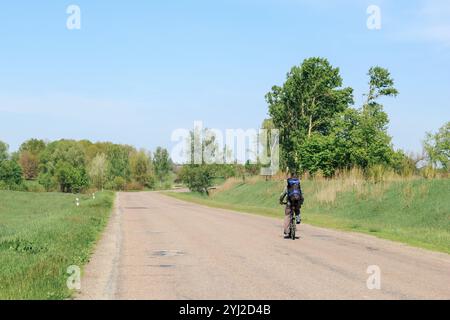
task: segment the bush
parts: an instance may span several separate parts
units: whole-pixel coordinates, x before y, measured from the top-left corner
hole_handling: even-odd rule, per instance
[[[163,183],[161,187],[164,190],[168,190],[172,189],[173,186],[172,182],[168,181],[167,181],[163,182]]]
[[[25,185],[27,191],[30,192],[38,193],[45,192],[46,190],[46,188],[42,185],[35,181],[26,181],[24,185]]]
[[[180,177],[183,182],[187,185],[190,190],[194,192],[205,193],[209,195],[208,189],[212,186],[213,177],[208,166],[184,166],[180,173]]]
[[[393,156],[391,160],[391,165],[392,167],[395,172],[403,177],[410,177],[414,175],[417,171],[417,169],[416,165],[419,161],[420,158],[416,156],[416,158],[415,159],[413,154],[407,155],[402,151],[400,150],[393,153]]]
[[[131,191],[142,191],[144,188],[144,186],[140,183],[136,181],[129,182],[131,183],[126,184],[126,190]]]
[[[56,190],[57,188],[57,182],[56,180],[51,174],[47,173],[42,173],[38,176],[38,180],[39,184],[43,186],[47,192]]]
[[[372,181],[372,182],[377,183],[383,182],[386,174],[386,169],[384,166],[380,165],[375,165],[373,166],[368,168],[367,171],[367,178]]]
[[[104,186],[104,189],[107,190],[114,190],[114,185],[113,181],[107,181]]]
[[[154,176],[150,174],[148,174],[145,181],[145,187],[150,188],[148,189],[152,189],[154,188],[156,184],[156,180]]]
[[[333,176],[336,167],[335,160],[335,155],[333,152],[333,144],[332,139],[315,133],[296,150],[298,159],[301,159],[301,167],[302,171],[307,171],[314,176],[319,170],[323,176],[328,178]]]
[[[253,164],[248,160],[245,165],[245,169],[246,173],[250,175],[250,176],[254,176],[259,174],[261,170],[261,164]]]
[[[236,175],[236,167],[240,165],[228,164],[214,164],[209,166],[211,169],[212,175],[213,173],[215,177],[220,178],[226,179],[237,176]]]
[[[26,186],[23,182],[19,184],[9,184],[4,181],[0,181],[0,190],[17,191],[27,192],[27,188]]]
[[[124,191],[126,188],[127,184],[126,180],[122,177],[119,176],[114,178],[112,184],[112,188],[117,191]]]
[[[22,174],[22,170],[20,166],[17,162],[10,160],[5,160],[0,162],[0,181],[2,181],[5,189],[8,189],[14,186],[21,185],[23,182]]]
[[[59,185],[62,192],[69,193],[73,192],[78,193],[85,189],[89,186],[89,180],[86,172],[84,167],[76,168],[68,163],[64,162],[58,164],[55,175]]]
[[[432,179],[436,178],[438,174],[437,175],[437,170],[435,169],[431,166],[427,166],[421,170],[421,174],[423,178],[428,179]]]

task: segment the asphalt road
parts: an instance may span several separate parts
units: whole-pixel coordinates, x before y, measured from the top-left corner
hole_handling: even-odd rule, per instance
[[[79,299],[450,299],[450,255],[432,252],[415,248],[365,235],[335,231],[304,225],[299,228],[300,239],[296,241],[282,239],[282,210],[280,206],[280,220],[210,208],[180,201],[154,192],[141,193],[119,193],[114,213],[90,263],[85,268]],[[369,276],[373,281],[376,274],[367,273],[379,269],[379,276],[370,284],[381,287],[369,289],[367,283]]]

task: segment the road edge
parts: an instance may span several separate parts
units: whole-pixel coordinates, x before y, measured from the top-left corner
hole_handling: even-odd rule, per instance
[[[94,248],[91,256],[89,262],[85,265],[81,279],[81,290],[74,295],[74,300],[109,300],[114,299],[118,289],[118,270],[121,254],[122,226],[122,209],[120,205],[120,193],[118,192],[115,197],[113,209],[107,224],[100,237],[100,239]]]

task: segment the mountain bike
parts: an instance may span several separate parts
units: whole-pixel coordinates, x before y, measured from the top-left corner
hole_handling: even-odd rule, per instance
[[[297,225],[296,220],[295,211],[292,206],[291,208],[290,206],[290,217],[289,234],[289,238],[293,240],[297,240],[296,235]],[[282,204],[287,206],[287,202],[283,202]]]

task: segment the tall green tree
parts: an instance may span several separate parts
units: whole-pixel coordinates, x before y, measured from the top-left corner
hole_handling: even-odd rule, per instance
[[[450,121],[442,126],[437,133],[427,133],[426,138],[424,142],[424,148],[427,155],[428,160],[433,167],[442,168],[448,172],[450,169]]]
[[[21,144],[22,145],[18,148],[20,153],[26,151],[27,151],[34,155],[39,155],[46,148],[46,144],[44,140],[36,139],[30,139]]]
[[[366,106],[373,104],[377,104],[377,99],[381,97],[395,97],[399,94],[398,90],[394,86],[394,80],[391,76],[389,70],[378,66],[373,66],[375,67],[370,68],[368,73],[369,79],[369,89],[367,94],[365,95],[367,98],[365,105]]]
[[[152,181],[152,165],[151,158],[150,154],[143,150],[131,154],[130,161],[131,171],[133,179],[143,186],[151,187]]]
[[[40,158],[41,166],[41,171],[46,172],[54,173],[56,167],[59,162],[65,162],[75,167],[85,167],[86,163],[85,154],[83,149],[77,141],[71,140],[60,140],[49,143],[45,150],[41,154]]]
[[[29,139],[20,145],[18,153],[18,161],[22,169],[25,180],[32,180],[36,179],[39,173],[39,169],[40,157],[41,153],[45,150],[46,146],[45,141],[37,139]]]
[[[91,181],[95,186],[98,190],[103,190],[107,177],[108,163],[106,155],[103,153],[98,153],[93,159],[90,164],[89,169],[89,174]]]
[[[373,67],[368,71],[369,83],[369,89],[366,95],[367,99],[361,108],[357,109],[348,108],[335,120],[333,134],[334,138],[333,145],[335,149],[335,160],[337,168],[348,168],[356,166],[365,169],[372,166],[379,165],[392,166],[396,160],[390,137],[387,132],[389,121],[387,113],[383,110],[383,105],[378,102],[378,99],[382,97],[394,97],[398,95],[398,91],[394,86],[394,81],[388,70],[380,67]]]
[[[77,141],[71,140],[59,140],[48,144],[44,151],[40,155],[40,167],[39,182],[44,185],[47,190],[51,190],[55,187],[59,187],[60,191],[65,192],[79,192],[88,186],[89,180],[86,171],[86,156],[83,148]]]
[[[286,82],[280,87],[275,85],[265,97],[269,105],[269,113],[276,128],[280,129],[280,139],[282,163],[295,170],[299,169],[302,163],[301,158],[303,144],[315,133],[329,135],[333,121],[336,115],[346,110],[353,101],[353,91],[350,87],[342,88],[343,82],[338,68],[332,67],[328,60],[323,58],[310,58],[303,61],[302,65],[293,67],[287,75]]]
[[[0,142],[0,162],[8,159],[8,152],[9,146],[5,143],[1,141]]]
[[[110,145],[108,148],[107,155],[109,166],[108,173],[110,182],[116,177],[121,177],[127,181],[129,181],[131,177],[131,172],[129,160],[130,154],[135,151],[133,147],[124,145]]]
[[[169,153],[167,150],[161,147],[158,147],[155,152],[154,154],[153,161],[153,165],[156,177],[157,177],[160,182],[161,185],[163,180],[169,173],[171,167],[171,163]]]
[[[22,169],[24,178],[27,180],[33,180],[38,176],[39,170],[39,160],[38,156],[26,150],[21,152],[20,151],[19,159],[19,163]]]

